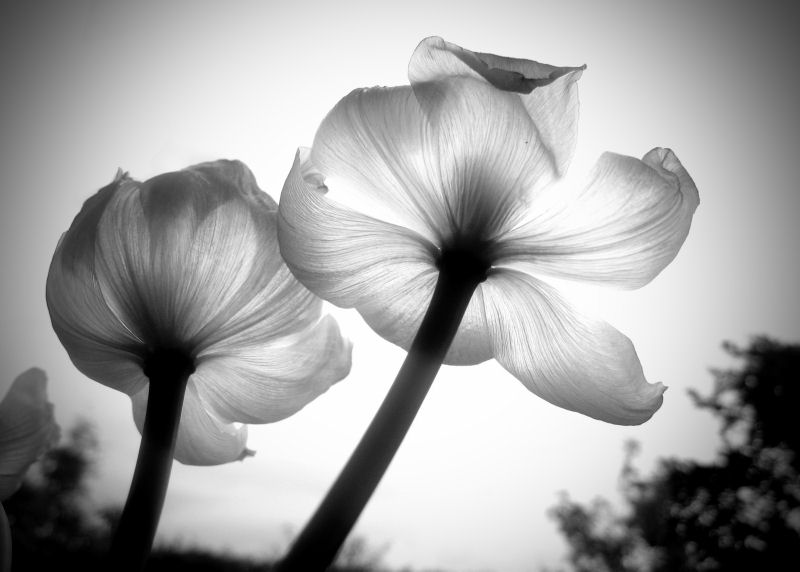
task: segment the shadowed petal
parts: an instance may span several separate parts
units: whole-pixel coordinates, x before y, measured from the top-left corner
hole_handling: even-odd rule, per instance
[[[53,328],[75,366],[88,377],[128,394],[137,393],[144,382],[138,358],[144,343],[119,318],[107,304],[95,276],[94,246],[97,238],[97,226],[106,206],[120,187],[132,184],[128,178],[120,173],[114,181],[87,200],[68,231],[62,235],[51,262],[46,283],[46,301]]]
[[[9,390],[0,403],[0,502],[12,495],[19,487],[26,471],[33,462],[58,440],[59,429],[53,418],[53,405],[47,401],[45,373],[41,369],[31,368],[17,377]]]
[[[529,60],[504,57],[491,54],[473,52],[436,37],[429,37],[420,43],[412,56],[409,66],[409,79],[421,101],[431,96],[435,97],[436,91],[428,89],[432,84],[456,77],[477,79],[490,85],[499,91],[513,94],[520,99],[537,130],[538,138],[555,172],[560,176],[565,173],[573,153],[577,132],[578,106],[577,81],[585,67],[558,67]]]
[[[142,342],[118,320],[116,315],[109,309],[93,277],[81,271],[73,274],[59,263],[57,250],[48,275],[46,298],[53,328],[73,363],[87,377],[130,395],[140,391],[146,382],[141,369]]]
[[[238,273],[246,273],[245,266],[249,266],[249,275],[232,302],[218,311],[215,317],[195,335],[199,356],[207,349],[213,353],[218,353],[228,348],[234,350],[238,347],[280,341],[283,337],[294,334],[314,325],[319,319],[322,308],[322,301],[300,283],[285,264],[280,253],[277,232],[277,211],[266,213],[255,213],[252,220],[257,223],[257,228],[228,228],[229,233],[238,234],[243,246],[249,247],[250,264],[239,266]],[[221,264],[229,272],[236,275],[236,256],[231,255],[227,264]],[[221,284],[226,282],[218,273],[212,278]],[[248,237],[248,229],[255,231]],[[229,288],[233,281],[227,281]]]
[[[88,200],[57,248],[48,276],[47,301],[54,327],[76,366],[89,377],[130,394],[140,391],[145,380],[140,373],[142,356],[152,345],[163,344],[190,348],[195,355],[220,340],[262,342],[299,330],[317,320],[322,303],[298,283],[280,259],[277,237],[277,204],[257,187],[251,171],[238,161],[217,161],[162,175],[140,184],[123,175]]]
[[[247,426],[226,422],[217,416],[199,394],[193,376],[187,384],[174,454],[175,459],[187,465],[215,465],[242,459],[249,454],[246,448],[247,434]],[[148,397],[148,388],[146,385],[143,390],[132,396],[133,414],[136,427],[142,433]]]
[[[350,369],[352,344],[341,335],[338,325],[332,316],[327,316],[303,331],[271,343],[257,346],[232,347],[218,356],[201,356],[198,368],[192,378],[200,395],[223,419],[248,423],[267,423],[281,420],[298,411],[348,374]]]
[[[656,148],[644,156],[642,160],[606,152],[597,163],[585,188],[572,192],[562,189],[555,189],[536,198],[531,205],[532,216],[526,223],[503,236],[498,251],[498,265],[520,265],[532,273],[542,273],[566,279],[595,282],[629,289],[641,287],[652,279],[673,260],[688,234],[694,212],[700,202],[696,186],[673,152],[667,149]]]
[[[140,338],[152,345],[169,345],[201,349],[209,343],[208,336],[225,335],[224,326],[236,312],[240,312],[277,272],[281,261],[264,253],[275,249],[273,203],[258,190],[248,169],[238,162],[219,161],[178,172],[161,175],[115,195],[100,221],[96,251],[96,275],[105,299],[116,315]],[[251,180],[247,195],[214,172],[218,165],[239,171],[242,179]]]
[[[581,314],[565,302],[552,288],[530,276],[511,270],[498,270],[483,285],[487,319],[493,338],[496,359],[532,392],[557,406],[614,424],[635,425],[647,421],[662,404],[665,387],[660,383],[650,384],[645,380],[639,360],[629,339],[607,323]]]
[[[300,149],[284,187],[279,208],[279,236],[281,252],[292,271],[311,291],[341,307],[355,307],[381,336],[407,350],[431,299],[436,280],[435,256],[436,248],[421,236],[408,229],[361,214],[329,198],[326,188],[314,177],[307,151]],[[476,302],[470,305],[445,363],[477,363],[491,357],[491,350],[480,305]]]

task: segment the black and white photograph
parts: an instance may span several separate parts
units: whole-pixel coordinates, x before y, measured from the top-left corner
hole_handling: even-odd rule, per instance
[[[800,65],[800,8],[791,2],[614,0],[194,1],[11,0],[0,12],[0,572],[67,570],[126,572],[585,572],[794,571],[800,561],[800,447],[795,416],[800,408]]]

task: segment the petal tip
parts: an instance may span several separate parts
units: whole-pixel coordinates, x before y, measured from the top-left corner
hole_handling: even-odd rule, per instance
[[[420,41],[416,49],[418,49],[423,46],[435,46],[439,47],[448,45],[447,43],[441,36],[432,35],[424,38]]]
[[[45,371],[37,367],[32,367],[19,375],[14,381],[9,391],[6,395],[10,400],[19,404],[24,402],[27,406],[40,406],[40,404],[47,403],[47,377]]]
[[[648,382],[642,396],[642,400],[640,406],[634,409],[628,418],[619,421],[611,421],[616,424],[631,426],[641,425],[651,419],[656,412],[662,407],[664,401],[663,396],[668,387],[661,382],[657,382],[652,384]]]
[[[673,176],[677,178],[677,184],[681,193],[690,200],[695,208],[699,205],[700,200],[698,190],[693,180],[677,156],[672,149],[664,147],[655,147],[643,156],[642,161],[654,168],[660,171],[665,171]]]
[[[240,462],[249,457],[253,457],[256,455],[256,451],[245,447],[242,452],[236,460]]]

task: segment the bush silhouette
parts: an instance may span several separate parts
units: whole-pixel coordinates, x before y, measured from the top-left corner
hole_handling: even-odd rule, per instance
[[[575,571],[663,572],[717,570],[732,571],[795,570],[800,558],[800,438],[796,418],[800,402],[800,348],[759,336],[745,350],[726,343],[726,350],[744,363],[740,369],[714,371],[714,388],[707,398],[691,392],[695,405],[711,412],[720,420],[723,443],[716,462],[707,464],[675,459],[662,460],[653,476],[641,479],[631,463],[638,446],[630,445],[622,473],[623,492],[628,509],[624,515],[615,514],[606,501],[598,500],[585,507],[564,496],[552,512],[570,547],[570,561]]]

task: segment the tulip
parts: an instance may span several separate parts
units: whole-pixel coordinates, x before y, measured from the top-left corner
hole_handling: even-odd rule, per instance
[[[441,364],[469,365],[495,358],[531,392],[560,407],[614,424],[631,425],[646,422],[661,405],[664,385],[647,383],[631,340],[604,321],[578,310],[555,285],[560,279],[631,289],[649,283],[675,256],[686,237],[699,200],[695,184],[672,151],[656,147],[641,159],[604,153],[582,188],[566,188],[562,185],[575,145],[578,107],[577,82],[585,67],[560,67],[466,50],[439,38],[427,38],[416,48],[409,65],[410,86],[355,90],[341,100],[321,123],[311,148],[299,150],[283,190],[279,211],[279,237],[283,256],[298,279],[319,296],[341,307],[354,307],[378,334],[410,352],[381,410],[325,502],[294,546],[287,561],[328,537],[335,553],[333,523],[345,509],[353,520],[359,515],[351,491],[337,493],[343,483],[358,480],[364,504],[397,447]],[[306,563],[287,565],[286,569],[317,569]],[[372,474],[369,486],[357,475]],[[324,514],[337,515],[323,526]]]
[[[5,572],[11,569],[11,541],[9,525],[2,503],[18,489],[27,470],[42,454],[59,439],[59,428],[53,418],[53,405],[48,402],[46,388],[47,380],[44,372],[37,368],[31,368],[17,377],[9,390],[0,403],[0,571]]]
[[[129,497],[112,548],[118,566],[133,570],[141,566],[151,546],[166,489],[172,457],[185,464],[213,465],[242,459],[253,453],[246,447],[247,423],[275,422],[293,414],[349,373],[351,348],[331,316],[322,316],[322,301],[298,283],[280,258],[276,233],[277,204],[258,187],[250,169],[238,161],[215,161],[160,175],[141,183],[120,172],[112,183],[87,200],[56,248],[48,276],[46,294],[53,327],[76,367],[89,377],[132,397],[134,419],[143,439]]]

